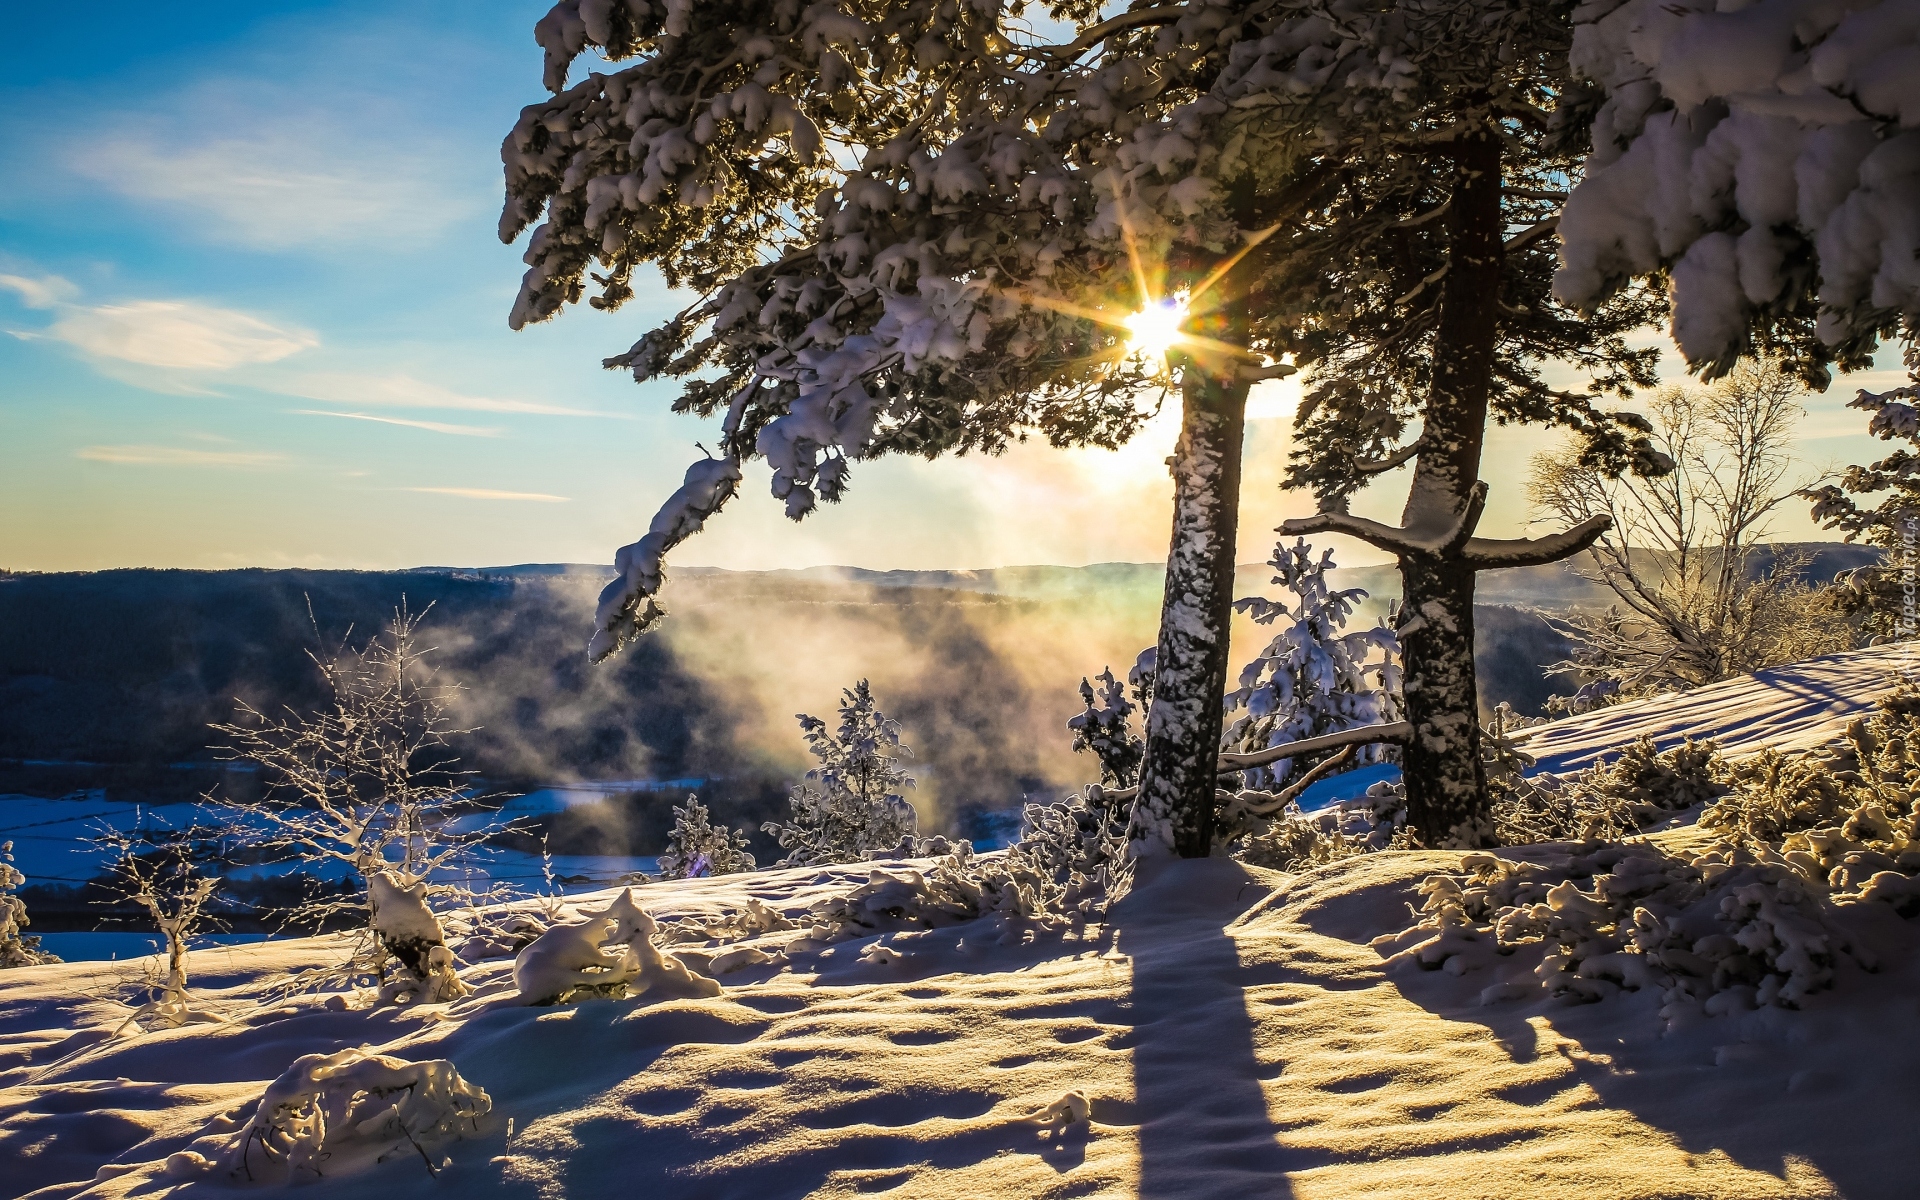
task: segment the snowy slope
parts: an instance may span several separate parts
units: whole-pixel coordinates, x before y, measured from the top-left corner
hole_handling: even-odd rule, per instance
[[[1784,751],[1813,749],[1839,736],[1849,721],[1872,708],[1874,700],[1904,677],[1920,674],[1920,653],[1911,642],[1813,658],[1673,695],[1654,697],[1556,721],[1528,731],[1522,746],[1538,760],[1538,770],[1562,773],[1590,766],[1643,736],[1652,738],[1663,750],[1690,738],[1716,740],[1725,754],[1737,758],[1771,745]]]
[[[103,1035],[126,1009],[104,997],[117,983],[109,963],[8,971],[0,998],[0,1194],[44,1197],[226,1194],[162,1175],[159,1164],[221,1114],[246,1103],[299,1054],[367,1044],[412,1059],[445,1057],[492,1096],[495,1115],[474,1140],[452,1144],[438,1181],[411,1155],[320,1186],[329,1197],[800,1197],[804,1196],[999,1197],[1889,1197],[1909,1195],[1920,1044],[1900,1035],[1920,1010],[1910,939],[1901,969],[1852,978],[1799,1013],[1770,1010],[1716,1019],[1663,1039],[1655,995],[1624,994],[1597,1005],[1476,1005],[1484,977],[1389,972],[1369,939],[1405,925],[1417,880],[1458,866],[1459,854],[1389,852],[1290,878],[1218,859],[1174,864],[1123,902],[1109,924],[1007,945],[991,921],[889,939],[901,962],[864,962],[859,940],[724,977],[725,994],[708,1000],[596,1001],[565,1008],[502,1007],[504,961],[467,970],[480,994],[453,1006],[336,1012],[312,1002],[248,1012],[244,1001],[267,973],[327,955],[319,940],[197,953],[192,967],[205,992],[236,1020],[114,1041]],[[858,879],[850,870],[794,870],[645,887],[636,894],[656,917],[734,910],[750,893],[791,912]],[[1021,1120],[1074,1089],[1092,1100],[1092,1122],[1048,1131]]]

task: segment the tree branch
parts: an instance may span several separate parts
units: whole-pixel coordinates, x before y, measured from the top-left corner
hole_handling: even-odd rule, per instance
[[[1543,565],[1563,560],[1587,549],[1612,527],[1612,517],[1600,514],[1559,533],[1538,538],[1506,539],[1469,538],[1464,547],[1464,555],[1476,569]]]
[[[1259,767],[1293,756],[1354,745],[1388,743],[1401,744],[1412,736],[1411,722],[1401,721],[1359,727],[1275,746],[1258,751],[1239,753],[1224,752],[1219,755],[1219,768],[1222,773]]]
[[[1185,5],[1139,9],[1122,14],[1087,28],[1073,42],[1063,45],[1035,47],[1029,50],[1016,52],[1028,57],[1043,57],[1057,61],[1070,61],[1099,43],[1116,34],[1143,26],[1170,22],[1178,19],[1189,11]]]
[[[1356,473],[1368,476],[1387,472],[1402,466],[1420,452],[1423,441],[1424,434],[1407,445],[1378,460],[1366,460],[1354,464],[1353,469]]]
[[[1560,218],[1557,214],[1535,223],[1506,241],[1503,246],[1503,253],[1511,253],[1527,246],[1556,230]]]
[[[1240,367],[1237,372],[1238,378],[1245,381],[1256,382],[1287,377],[1297,373],[1297,367],[1286,364],[1272,364],[1258,367],[1248,366]]]
[[[1392,526],[1346,513],[1326,512],[1284,521],[1278,529],[1282,535],[1292,537],[1324,532],[1344,534],[1397,555],[1421,555],[1442,556],[1460,549],[1471,541],[1471,534],[1484,510],[1488,489],[1484,481],[1477,481],[1468,496],[1466,507],[1455,522],[1439,535],[1421,535],[1402,527]]]

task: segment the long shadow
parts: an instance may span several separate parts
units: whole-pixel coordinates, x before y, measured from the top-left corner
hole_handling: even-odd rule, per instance
[[[1836,989],[1808,997],[1802,1013],[1779,1009],[1710,1017],[1666,1033],[1655,990],[1624,991],[1592,1004],[1574,1004],[1544,997],[1484,1006],[1477,1004],[1478,973],[1458,980],[1441,972],[1396,972],[1388,976],[1405,998],[1443,1019],[1483,1026],[1516,1062],[1554,1053],[1551,1036],[1543,1050],[1538,1022],[1583,1050],[1567,1057],[1575,1072],[1552,1090],[1586,1084],[1608,1106],[1669,1134],[1691,1155],[1723,1154],[1741,1166],[1785,1180],[1803,1163],[1815,1167],[1847,1200],[1903,1200],[1916,1194],[1912,1180],[1915,1152],[1911,1139],[1892,1130],[1909,1128],[1917,1109],[1910,1081],[1920,1070],[1920,1051],[1909,1038],[1883,1037],[1873,1062],[1845,1061],[1819,1035],[1839,1031],[1847,1048],[1863,1045],[1859,1029],[1900,1026],[1920,982],[1920,964],[1912,960],[1913,935],[1890,910],[1860,915],[1888,926],[1871,930],[1871,943],[1886,947],[1905,940],[1905,960],[1871,976],[1842,957]]]
[[[1283,1147],[1269,1115],[1244,994],[1251,981],[1225,925],[1264,894],[1221,859],[1179,863],[1118,906],[1113,916],[1119,950],[1132,959],[1133,1061],[1140,1161],[1139,1196],[1144,1200],[1180,1197],[1284,1199],[1293,1195],[1287,1172],[1317,1164]]]

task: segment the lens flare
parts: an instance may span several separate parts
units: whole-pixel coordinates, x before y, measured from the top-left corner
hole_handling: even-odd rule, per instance
[[[1171,298],[1147,303],[1143,308],[1127,317],[1125,323],[1130,335],[1129,342],[1130,352],[1165,367],[1168,352],[1186,338],[1181,328],[1188,315],[1188,307],[1185,298]]]

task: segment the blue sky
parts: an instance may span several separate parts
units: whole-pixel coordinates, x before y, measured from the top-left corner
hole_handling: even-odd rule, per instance
[[[388,566],[603,560],[638,534],[710,430],[666,411],[673,391],[599,369],[680,300],[656,284],[616,315],[582,309],[518,334],[505,327],[521,250],[498,243],[499,141],[522,105],[541,96],[532,27],[544,5],[473,0],[464,3],[18,6],[0,43],[0,103],[11,116],[0,142],[0,477],[0,567],[54,570],[130,566]],[[677,561],[743,568],[834,564],[918,568],[1159,559],[1166,545],[1168,419],[1118,454],[1022,448],[998,460],[874,463],[858,469],[849,499],[794,527],[758,479]],[[1280,384],[1254,401],[1242,559],[1260,558],[1270,526],[1312,506],[1277,490],[1291,396]],[[1489,452],[1490,534],[1516,533],[1526,517],[1519,491],[1527,455],[1552,439],[1536,432],[1499,432]],[[1810,462],[1855,461],[1876,449],[1839,405],[1857,383],[1846,380],[1809,414],[1801,449]],[[1404,485],[1386,478],[1357,508],[1378,516],[1397,512]],[[1796,512],[1781,532],[1812,535]]]

